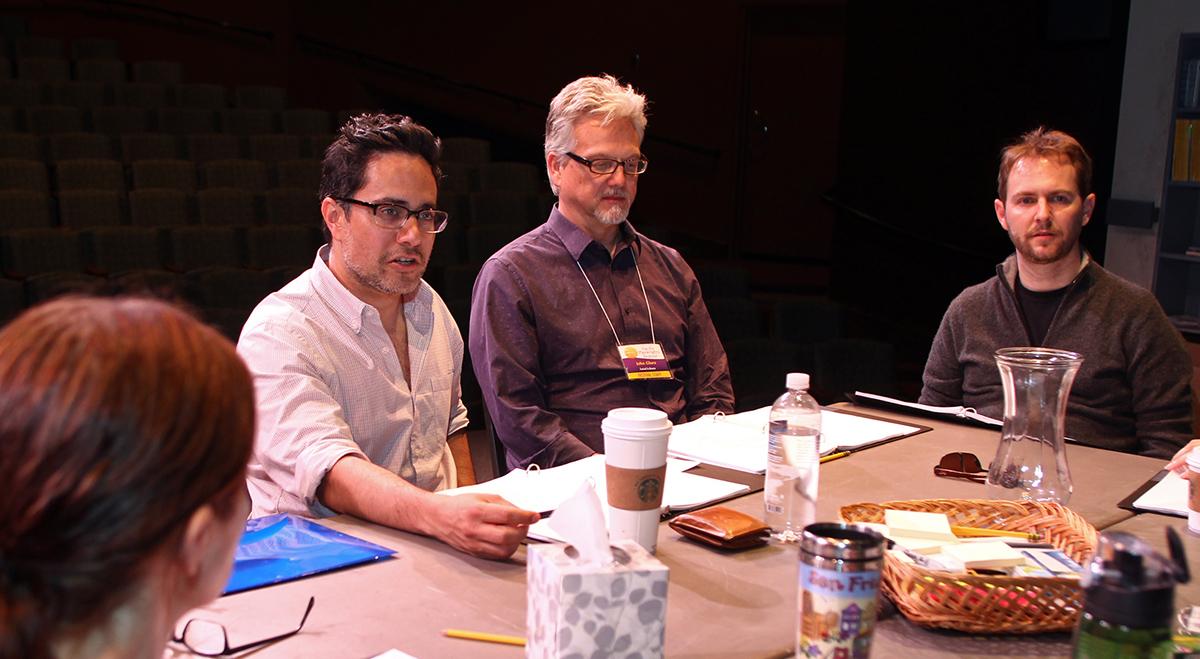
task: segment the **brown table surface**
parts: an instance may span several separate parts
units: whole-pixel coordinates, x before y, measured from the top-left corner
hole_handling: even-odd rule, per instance
[[[232,644],[282,633],[296,625],[309,595],[316,595],[316,604],[302,634],[251,653],[250,657],[334,658],[365,659],[394,647],[421,659],[448,657],[523,657],[523,648],[442,637],[441,629],[456,628],[520,636],[525,634],[525,548],[503,562],[474,559],[431,539],[374,525],[347,515],[321,521],[326,525],[398,551],[391,559],[224,597],[186,617],[202,616],[225,623]],[[714,551],[686,540],[662,524],[657,557],[671,569],[667,616],[666,657],[705,659],[791,656],[795,631],[797,552],[794,546],[770,546],[738,553]],[[934,477],[932,467],[946,451],[974,451],[986,465],[996,450],[1000,432],[845,406],[849,409],[932,427],[932,431],[879,446],[822,465],[818,514],[821,519],[836,519],[838,506],[857,502],[933,498],[986,498],[983,484]],[[897,613],[879,622],[873,657],[1059,657],[1069,653],[1069,634],[1018,637],[969,635],[920,629]],[[1076,446],[1067,447],[1075,487],[1070,506],[1098,528],[1139,522],[1115,505],[1159,470],[1164,461]],[[761,492],[744,496],[724,504],[762,518]]]

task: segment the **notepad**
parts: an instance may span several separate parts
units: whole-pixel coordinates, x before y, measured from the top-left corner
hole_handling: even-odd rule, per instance
[[[964,569],[988,569],[1012,567],[1026,564],[1025,556],[1005,543],[996,542],[949,545],[943,548],[942,554],[956,563],[962,565]]]
[[[1145,510],[1184,517],[1188,517],[1188,479],[1179,476],[1173,472],[1167,471],[1156,484],[1145,492],[1133,502],[1133,507],[1140,510]]]
[[[770,406],[734,415],[707,415],[692,422],[676,425],[669,441],[669,455],[685,458],[749,473],[765,473],[767,463],[768,429]],[[923,432],[928,429],[920,426],[850,414],[822,408],[822,433],[820,453],[826,455],[840,451],[852,451]]]

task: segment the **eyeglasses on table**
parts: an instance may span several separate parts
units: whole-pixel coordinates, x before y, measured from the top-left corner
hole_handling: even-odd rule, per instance
[[[974,453],[956,452],[945,454],[934,468],[934,474],[939,477],[964,479],[985,484],[987,478],[987,469],[983,467],[978,457]]]
[[[298,634],[302,629],[315,603],[315,597],[310,597],[307,606],[298,626],[293,630],[282,634],[232,647],[230,645],[226,629],[221,623],[199,618],[189,620],[184,626],[183,631],[172,636],[172,641],[182,645],[192,654],[208,657],[218,657],[232,655],[255,647],[273,643]]]

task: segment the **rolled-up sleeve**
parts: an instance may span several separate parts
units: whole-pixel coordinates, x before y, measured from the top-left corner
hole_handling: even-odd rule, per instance
[[[333,465],[347,454],[367,458],[352,436],[342,408],[334,394],[338,385],[336,372],[317,347],[281,326],[268,323],[247,330],[239,340],[238,350],[253,376],[257,401],[257,427],[254,451],[248,474],[255,516],[284,512],[302,515],[324,517],[335,513],[317,501],[316,491]]]

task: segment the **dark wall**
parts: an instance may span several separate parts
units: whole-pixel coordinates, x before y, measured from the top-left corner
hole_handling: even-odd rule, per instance
[[[965,287],[986,279],[1012,248],[993,211],[1000,148],[1022,133],[1043,124],[1076,136],[1094,158],[1098,212],[1084,232],[1085,246],[1102,261],[1106,234],[1103,207],[1109,195],[1118,121],[1128,3],[1023,1],[936,2],[905,3],[861,0],[849,3],[845,89],[835,197],[847,206],[837,218],[832,293],[873,315],[882,329],[899,338],[909,337],[925,351],[948,302]]]

